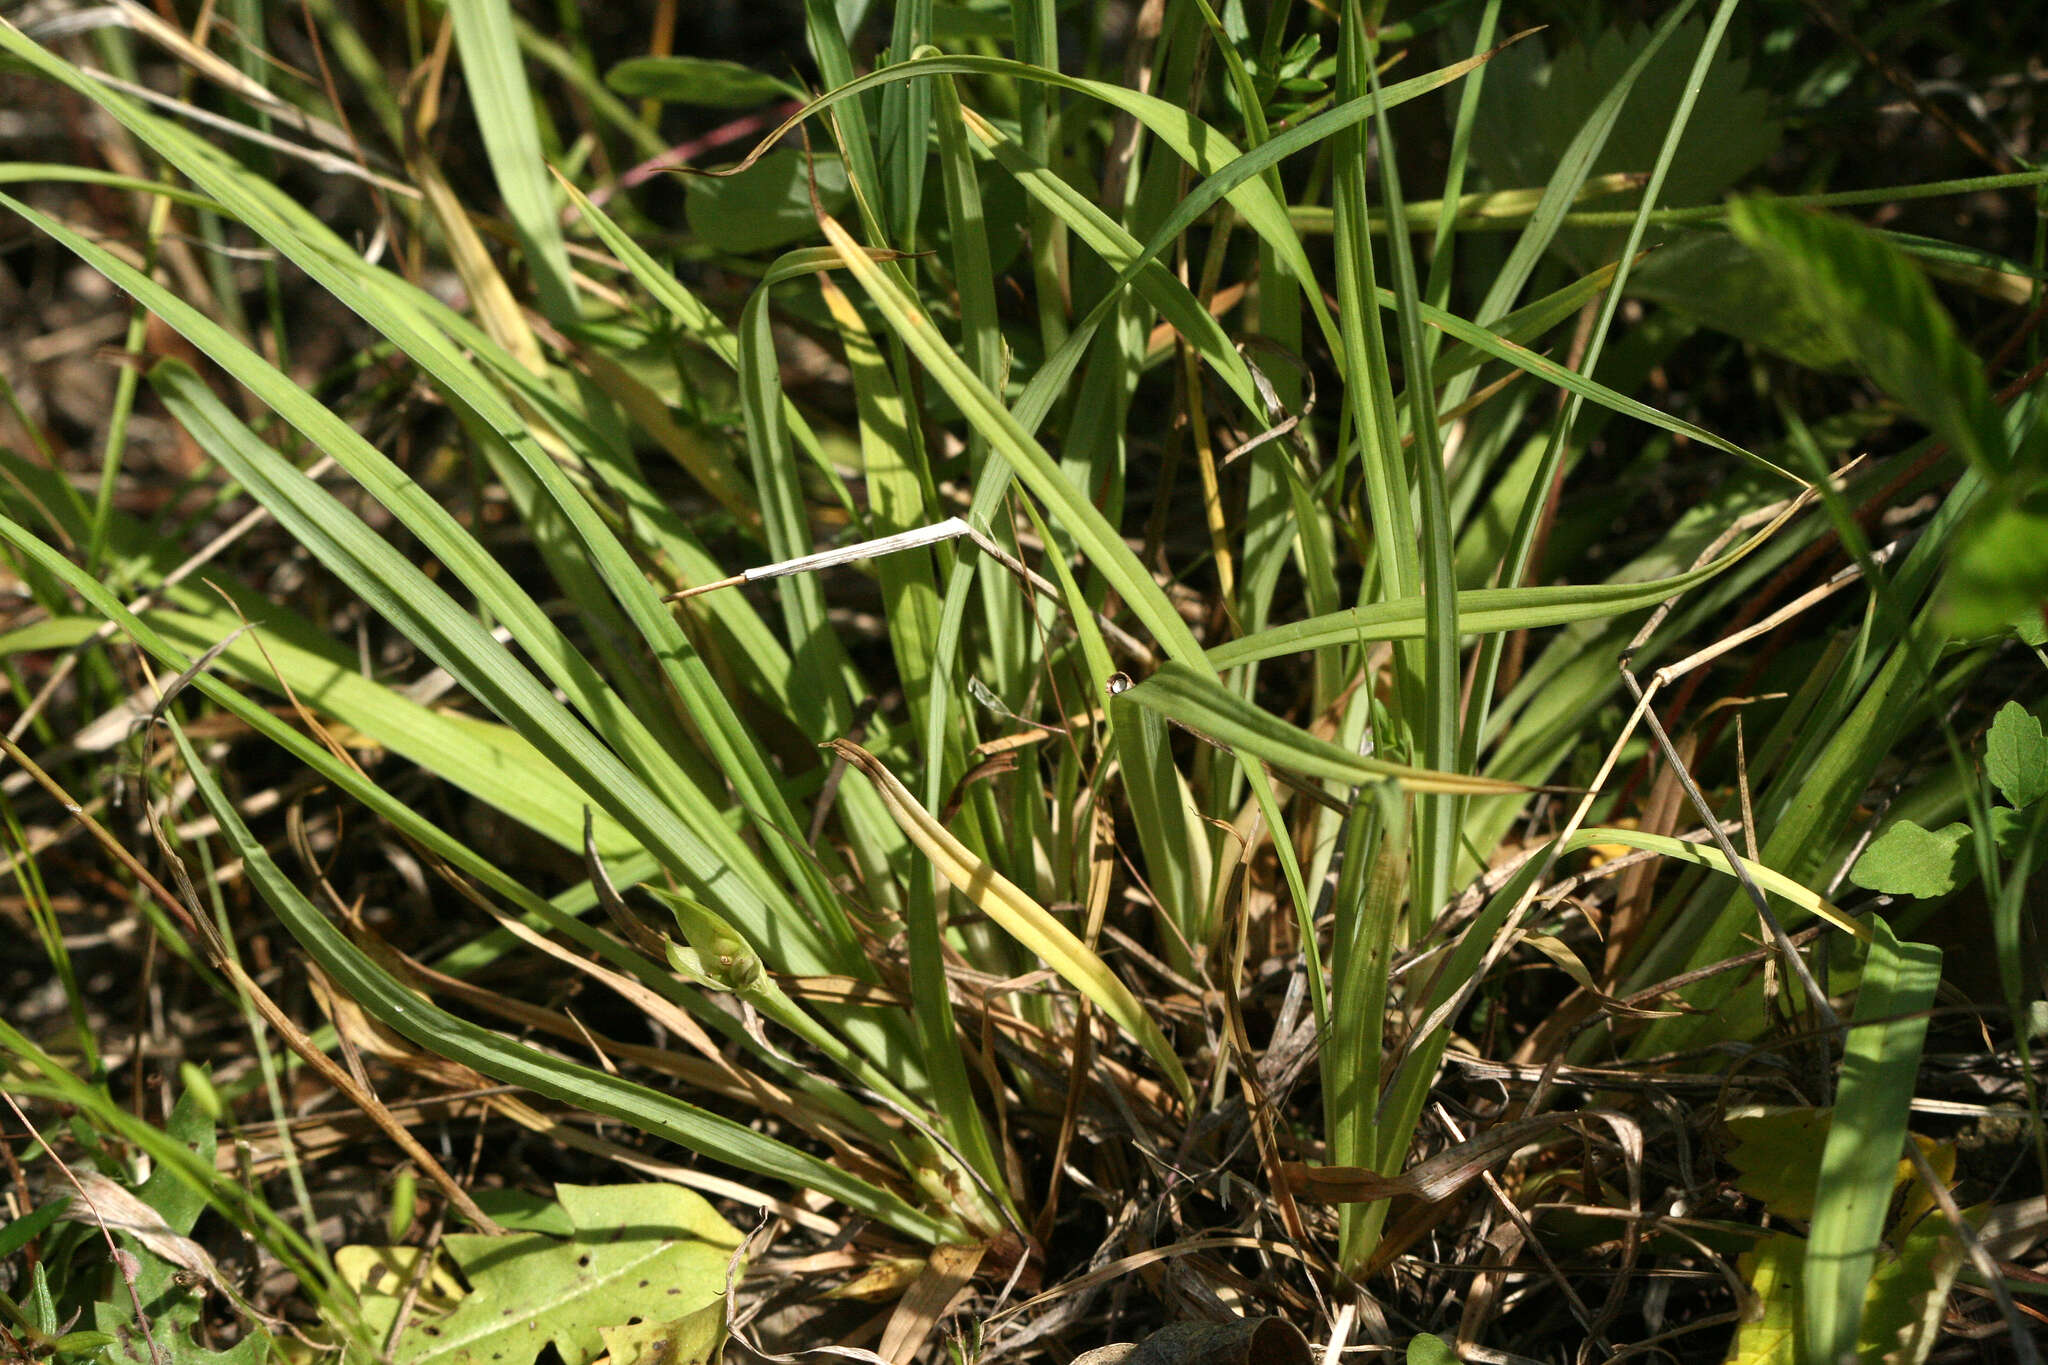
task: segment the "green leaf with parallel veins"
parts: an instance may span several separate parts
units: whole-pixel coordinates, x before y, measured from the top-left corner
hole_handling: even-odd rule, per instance
[[[1726,1359],[1729,1365],[1793,1365],[1802,1291],[1801,1262],[1805,1244],[1803,1239],[1784,1232],[1770,1237],[1739,1259],[1738,1270],[1749,1287],[1756,1308],[1741,1323]]]
[[[1776,277],[1787,295],[1859,363],[1871,379],[1982,471],[1995,475],[2006,470],[2010,455],[2002,421],[1976,357],[1964,344],[1924,274],[1900,251],[1851,220],[1801,209],[1771,199],[1731,200],[1728,217],[1732,230]]]
[[[1896,822],[1866,848],[1849,875],[1852,881],[1865,889],[1888,894],[1930,898],[1952,891],[1959,881],[1962,851],[1971,831],[1967,823],[1953,823],[1937,831],[1929,831],[1909,819]]]
[[[1844,1038],[1839,1091],[1815,1189],[1814,1213],[1801,1269],[1804,1286],[1799,1320],[1801,1355],[1808,1360],[1832,1362],[1855,1353],[1883,1244],[1888,1212],[1902,1172],[1900,1153],[1910,1139],[1907,1127],[1931,1007],[1942,975],[1942,953],[1930,945],[1898,941],[1883,917],[1871,918],[1873,934],[1855,1004],[1854,1022]]]
[[[1781,283],[1746,244],[1725,232],[1689,232],[1651,255],[1629,275],[1628,292],[1633,296],[1663,304],[1706,326],[1754,345],[1810,370],[1835,371],[1851,367],[1851,351],[1782,288]]]

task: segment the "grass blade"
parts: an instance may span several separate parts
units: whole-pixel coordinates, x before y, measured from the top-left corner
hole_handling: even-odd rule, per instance
[[[1819,1176],[1804,1268],[1802,1358],[1817,1361],[1836,1361],[1855,1354],[1869,1284],[1896,1181],[1931,1006],[1940,983],[1942,954],[1930,945],[1899,942],[1882,917],[1872,917],[1871,940],[1852,1023],[1845,1040],[1839,1090]]]
[[[840,740],[829,746],[870,779],[910,838],[945,879],[1015,939],[1036,954],[1141,1044],[1166,1076],[1183,1104],[1193,1109],[1193,1090],[1178,1057],[1153,1019],[1118,977],[1064,925],[955,839],[874,756],[850,741]]]
[[[526,1047],[439,1009],[383,971],[307,901],[251,834],[182,731],[173,724],[172,732],[195,786],[244,862],[245,872],[297,942],[349,997],[381,1022],[439,1056],[459,1061],[508,1084],[520,1085],[557,1100],[610,1115],[637,1128],[757,1173],[825,1193],[909,1236],[936,1243],[959,1236],[957,1227],[919,1211],[893,1194],[753,1130],[645,1086]]]

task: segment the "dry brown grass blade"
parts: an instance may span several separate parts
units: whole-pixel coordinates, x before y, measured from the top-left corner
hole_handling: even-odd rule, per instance
[[[894,1365],[909,1365],[970,1283],[987,1251],[986,1244],[944,1245],[933,1248],[920,1275],[898,1303],[884,1328],[877,1352]]]

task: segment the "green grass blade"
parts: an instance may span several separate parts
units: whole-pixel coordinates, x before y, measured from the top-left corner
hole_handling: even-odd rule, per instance
[[[889,240],[903,250],[914,249],[925,178],[931,130],[933,94],[924,82],[891,84],[882,91],[879,125],[879,145]],[[932,0],[902,0],[894,7],[889,52],[898,61],[929,43],[932,23]]]
[[[1087,495],[1073,486],[1052,458],[1026,428],[970,370],[922,310],[893,280],[889,279],[837,222],[827,218],[823,228],[848,268],[872,298],[885,320],[961,409],[970,425],[981,432],[1040,500],[1052,509],[1059,521],[1157,641],[1173,656],[1199,658],[1200,648],[1189,629],[1115,529]]]
[[[1341,331],[1336,363],[1343,380],[1344,413],[1357,444],[1380,598],[1418,597],[1421,575],[1410,480],[1396,422],[1389,361],[1378,307],[1367,171],[1367,134],[1361,124],[1341,128],[1332,139],[1332,196],[1334,208],[1335,280]],[[1372,102],[1366,90],[1372,55],[1360,0],[1346,0],[1339,35],[1338,95],[1349,103]],[[1422,662],[1415,649],[1396,647],[1396,689],[1402,700],[1400,722],[1411,728],[1422,723]]]
[[[631,559],[549,454],[531,438],[526,420],[441,336],[403,288],[385,284],[296,203],[184,132],[106,91],[11,30],[0,29],[0,45],[102,105],[385,334],[469,405],[519,457],[587,547],[590,559],[686,696],[705,706],[723,706],[716,684],[694,662],[670,614]],[[504,621],[559,686],[672,798],[686,791],[674,761],[546,617],[436,504],[351,431],[201,314],[61,227],[25,209],[25,216],[101,268],[132,279],[130,291],[232,369],[270,404],[371,485],[383,503],[408,522]],[[817,927],[798,936],[816,941],[818,928],[839,942],[813,963],[865,970],[835,900],[812,864],[784,839],[769,854],[783,865],[790,881],[805,891]],[[736,757],[753,739],[728,711],[707,733],[732,745]],[[752,790],[759,810],[791,832],[794,818],[776,812],[780,792],[764,782]],[[680,804],[706,834],[718,816],[683,796]],[[679,833],[683,827],[665,812],[649,817]],[[762,885],[756,891],[781,900],[781,889]]]
[[[1939,303],[1925,275],[1887,244],[1848,221],[1755,198],[1736,200],[1728,208],[1731,229],[1767,263],[1802,310],[1860,362],[1876,382],[1987,474],[2002,472],[2010,461],[2003,419],[1992,400],[1980,360],[1958,337],[1953,320]]]
[[[1431,361],[1434,347],[1419,318],[1421,287],[1408,234],[1395,232],[1388,239],[1412,447],[1420,529],[1419,584],[1426,614],[1422,654],[1424,713],[1417,718],[1423,765],[1448,772],[1460,766],[1459,726],[1462,704],[1458,658],[1457,584]],[[1448,899],[1458,832],[1458,802],[1452,797],[1425,797],[1418,801],[1416,874],[1410,912],[1417,928],[1430,922]],[[1391,125],[1382,103],[1375,115],[1383,191],[1392,221],[1404,220],[1404,203]],[[1373,95],[1380,95],[1376,69],[1369,64],[1365,72]]]
[[[1263,417],[1263,408],[1247,366],[1219,324],[1195,295],[1157,260],[1138,261],[1140,245],[1135,238],[1059,176],[1029,158],[1020,145],[970,110],[961,110],[963,119],[995,160],[1077,237],[1114,269],[1134,268],[1133,287],[1205,358],[1253,417]]]
[[[833,747],[873,782],[919,849],[954,887],[1085,996],[1142,1045],[1167,1078],[1183,1104],[1193,1108],[1193,1092],[1182,1063],[1153,1018],[1104,962],[1051,914],[959,843],[875,757],[848,741],[836,741]]]
[[[415,565],[239,424],[190,369],[168,361],[157,371],[158,384],[185,425],[302,544],[475,697],[526,736],[599,809],[604,810],[702,890],[707,899],[726,907],[756,937],[766,937],[777,918],[762,888],[773,886],[747,849],[715,817],[693,830],[584,727],[470,615]],[[827,959],[813,937],[793,928],[786,913],[778,935],[806,945],[805,957],[822,965]]]
[[[297,942],[346,995],[379,1021],[437,1055],[453,1059],[509,1084],[519,1085],[562,1102],[609,1115],[638,1129],[756,1173],[824,1193],[908,1236],[935,1243],[960,1235],[955,1226],[917,1210],[901,1198],[796,1149],[678,1099],[603,1071],[574,1064],[515,1042],[439,1009],[382,970],[309,903],[249,831],[179,727],[171,729],[197,790],[244,862],[245,873]]]
[[[1851,1025],[1845,1039],[1839,1089],[1818,1178],[1804,1270],[1802,1359],[1833,1362],[1855,1354],[1864,1306],[1897,1179],[1928,1020],[1941,978],[1942,953],[1930,945],[1899,942],[1882,916],[1871,917],[1872,936]]]
[[[1322,740],[1259,708],[1222,685],[1203,668],[1176,660],[1163,663],[1155,674],[1121,695],[1226,747],[1252,755],[1292,772],[1358,785],[1393,780],[1408,791],[1474,794],[1510,794],[1524,789],[1487,778],[1432,771],[1350,752],[1327,740]]]
[[[546,315],[558,322],[573,319],[577,312],[567,252],[536,120],[541,116],[526,77],[509,5],[503,0],[450,0],[448,8],[481,139],[513,224],[526,251],[530,271]]]
[[[1719,576],[1770,540],[1792,515],[1790,511],[1724,555],[1698,567],[1670,577],[1634,582],[1466,590],[1457,594],[1457,624],[1462,635],[1477,636],[1608,618],[1646,609]],[[1250,661],[1351,643],[1420,638],[1426,628],[1426,605],[1418,598],[1383,602],[1279,626],[1213,647],[1206,657],[1219,671]]]
[[[593,557],[642,622],[658,632],[674,628],[643,577],[548,455],[532,440],[526,419],[474,370],[434,326],[415,293],[369,269],[299,205],[185,133],[93,85],[86,77],[7,29],[0,29],[0,44],[87,97],[99,100],[109,112],[214,193],[223,204],[385,333],[468,404],[521,458],[592,547]],[[344,424],[209,319],[146,277],[52,221],[24,208],[23,215],[128,289],[225,367],[354,474],[461,578],[588,718],[667,793],[683,791],[674,761],[545,614],[440,506]],[[712,727],[713,734],[745,734],[736,724]]]

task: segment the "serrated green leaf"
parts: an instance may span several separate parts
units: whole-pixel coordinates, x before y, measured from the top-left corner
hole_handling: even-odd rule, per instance
[[[1736,1142],[1724,1158],[1738,1173],[1734,1183],[1739,1190],[1761,1201],[1774,1216],[1803,1222],[1812,1216],[1814,1184],[1818,1174],[1821,1150],[1830,1126],[1831,1113],[1809,1107],[1778,1111],[1731,1115],[1724,1124]]]
[[[636,57],[619,63],[606,72],[605,83],[617,94],[705,108],[748,108],[780,98],[803,98],[803,91],[787,82],[734,62],[686,56]]]
[[[2010,806],[2020,810],[2048,794],[2048,740],[2040,720],[2015,701],[2007,701],[1997,714],[1986,739],[1986,772]]]
[[[93,1304],[93,1328],[113,1338],[103,1360],[129,1362],[139,1365],[259,1365],[271,1355],[269,1336],[258,1327],[226,1350],[213,1350],[202,1346],[192,1337],[203,1310],[198,1294],[173,1285],[166,1269],[161,1291],[150,1294],[138,1280],[137,1291],[150,1306],[148,1337],[134,1323],[134,1305],[123,1292],[116,1299]],[[142,1256],[145,1272],[153,1258]],[[156,1351],[152,1361],[151,1341]]]
[[[1962,851],[1971,831],[1967,824],[1956,822],[1931,832],[1907,818],[1894,823],[1865,849],[1849,875],[1853,883],[1866,889],[1887,894],[1931,898],[1953,890],[1961,876]]]
[[[1522,41],[1494,55],[1473,129],[1472,157],[1500,185],[1549,185],[1579,132],[1649,42],[1653,29],[1620,24],[1600,27],[1598,40],[1547,55],[1541,38]],[[1749,86],[1749,63],[1724,51],[1713,58],[1697,97],[1698,107],[1713,114],[1689,122],[1659,197],[1664,206],[1710,204],[1771,155],[1781,139],[1782,125],[1771,113],[1771,93]],[[1654,53],[1629,90],[1610,131],[1584,171],[1587,176],[1644,171],[1654,163],[1708,28],[1700,19],[1689,19]],[[1614,230],[1567,229],[1557,236],[1556,248],[1584,264],[1609,259],[1622,234]],[[1626,208],[1635,195],[1616,201]]]

